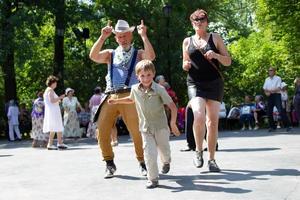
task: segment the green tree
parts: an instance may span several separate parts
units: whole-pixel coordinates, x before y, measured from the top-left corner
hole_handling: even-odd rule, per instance
[[[16,90],[16,86],[14,60],[14,54],[15,46],[14,41],[15,31],[15,27],[18,21],[16,13],[18,12],[18,4],[9,0],[5,0],[0,3],[1,9],[1,36],[0,59],[0,63],[4,80],[5,100],[6,102],[11,99],[17,99]]]

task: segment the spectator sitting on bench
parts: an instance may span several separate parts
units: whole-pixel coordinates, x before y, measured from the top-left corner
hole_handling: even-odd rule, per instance
[[[227,117],[226,121],[227,127],[228,128],[231,130],[233,130],[237,123],[238,124],[239,124],[240,112],[240,108],[238,106],[234,106],[232,105],[228,114]]]
[[[252,130],[252,128],[254,120],[253,112],[255,108],[254,102],[253,104],[251,101],[251,96],[247,95],[246,94],[244,104],[242,104],[241,109],[240,122],[243,126],[241,130],[245,130],[246,128],[246,123],[248,123],[248,126],[249,130]]]
[[[226,110],[226,106],[224,102],[223,101],[220,105],[219,118],[220,119],[226,118],[226,112],[227,114]]]
[[[254,130],[260,129],[259,128],[259,121],[262,117],[266,115],[266,107],[264,102],[263,101],[263,96],[261,95],[256,95],[255,98],[255,108],[253,113],[254,115],[255,122],[255,126]]]

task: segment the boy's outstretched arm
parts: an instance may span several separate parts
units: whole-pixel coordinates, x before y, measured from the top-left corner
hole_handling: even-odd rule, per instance
[[[113,98],[108,99],[108,104],[131,104],[135,102],[128,96],[126,97],[121,98],[117,99],[113,99]]]
[[[180,134],[180,132],[176,124],[177,116],[177,108],[174,102],[172,101],[171,103],[167,105],[170,108],[171,112],[171,121],[170,119],[171,132],[175,134],[177,136],[181,135]]]

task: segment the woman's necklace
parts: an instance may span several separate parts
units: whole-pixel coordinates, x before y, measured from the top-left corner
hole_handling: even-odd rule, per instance
[[[195,36],[194,34],[194,39],[193,39],[195,47],[200,50],[203,50],[207,44],[206,37],[207,39],[207,34],[206,32],[204,37],[200,37],[200,36],[196,34]]]

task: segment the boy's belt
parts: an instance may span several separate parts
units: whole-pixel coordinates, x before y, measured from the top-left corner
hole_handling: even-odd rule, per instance
[[[119,94],[126,93],[131,91],[131,88],[120,88],[122,89],[112,90],[105,93],[109,95],[110,94]]]

